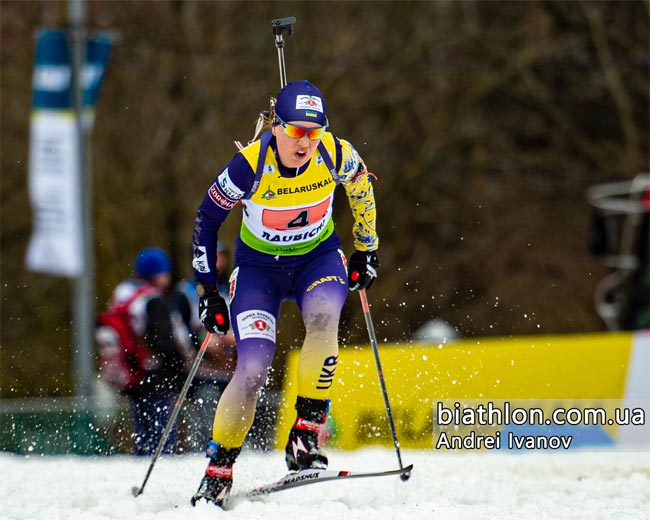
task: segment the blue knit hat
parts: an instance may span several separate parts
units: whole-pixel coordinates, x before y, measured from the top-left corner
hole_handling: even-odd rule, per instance
[[[327,120],[325,112],[326,107],[324,97],[319,89],[307,80],[289,82],[278,94],[275,106],[275,112],[284,122],[295,121],[312,121],[323,126],[327,125]]]
[[[164,273],[171,273],[172,269],[171,260],[165,251],[156,247],[150,247],[144,249],[139,252],[135,260],[134,271],[137,276],[148,279]]]

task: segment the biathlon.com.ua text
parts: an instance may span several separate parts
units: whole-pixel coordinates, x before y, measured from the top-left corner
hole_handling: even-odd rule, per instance
[[[492,402],[483,403],[473,406],[456,402],[451,406],[446,406],[441,402],[437,403],[434,425],[438,437],[435,443],[436,449],[569,449],[575,435],[569,434],[558,434],[554,426],[645,426],[645,408],[615,407],[609,410],[601,407],[557,407],[547,410],[540,407],[520,407],[506,401],[497,404]],[[483,435],[475,430],[485,430],[485,427],[506,427],[515,425],[538,427],[536,431],[548,430],[548,434],[520,434],[510,430],[504,432],[498,431]]]

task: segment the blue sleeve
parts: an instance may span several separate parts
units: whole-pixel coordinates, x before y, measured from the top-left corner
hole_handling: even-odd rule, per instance
[[[218,231],[232,209],[252,187],[255,175],[253,170],[242,154],[238,153],[217,176],[212,183],[198,209],[195,220],[192,240],[193,252],[192,264],[196,280],[205,284],[216,285],[217,281],[216,256]]]

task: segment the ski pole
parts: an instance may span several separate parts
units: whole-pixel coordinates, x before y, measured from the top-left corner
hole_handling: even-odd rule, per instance
[[[296,17],[286,17],[288,18],[276,19],[271,22],[273,33],[275,36],[275,45],[278,51],[278,57],[281,88],[283,88],[287,83],[284,53],[284,39],[283,34],[286,29],[287,36],[293,35],[293,26],[296,22]]]
[[[373,352],[378,372],[379,380],[389,423],[400,469],[404,468],[401,457],[400,446],[397,436],[392,413],[381,364],[377,340],[372,320],[368,301],[365,289],[360,289],[359,294],[364,316],[368,331],[371,345]],[[410,471],[400,474],[400,477],[404,482],[410,478]]]
[[[164,445],[175,422],[184,401],[189,388],[207,348],[210,340],[211,335],[208,331],[200,347],[189,373],[176,401],[161,438],[159,441],[142,484],[139,488],[135,486],[132,489],[133,496],[136,497],[143,493],[146,484],[152,472],[153,468],[163,449]]]

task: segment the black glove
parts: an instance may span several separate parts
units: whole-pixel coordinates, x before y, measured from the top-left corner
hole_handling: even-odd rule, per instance
[[[226,334],[230,327],[228,306],[225,300],[217,291],[207,293],[200,297],[199,304],[199,317],[206,329],[210,332],[220,334]]]
[[[376,251],[368,252],[355,251],[350,257],[348,264],[348,281],[350,290],[353,291],[363,289],[369,289],[377,277],[377,269],[379,266],[379,260]]]

